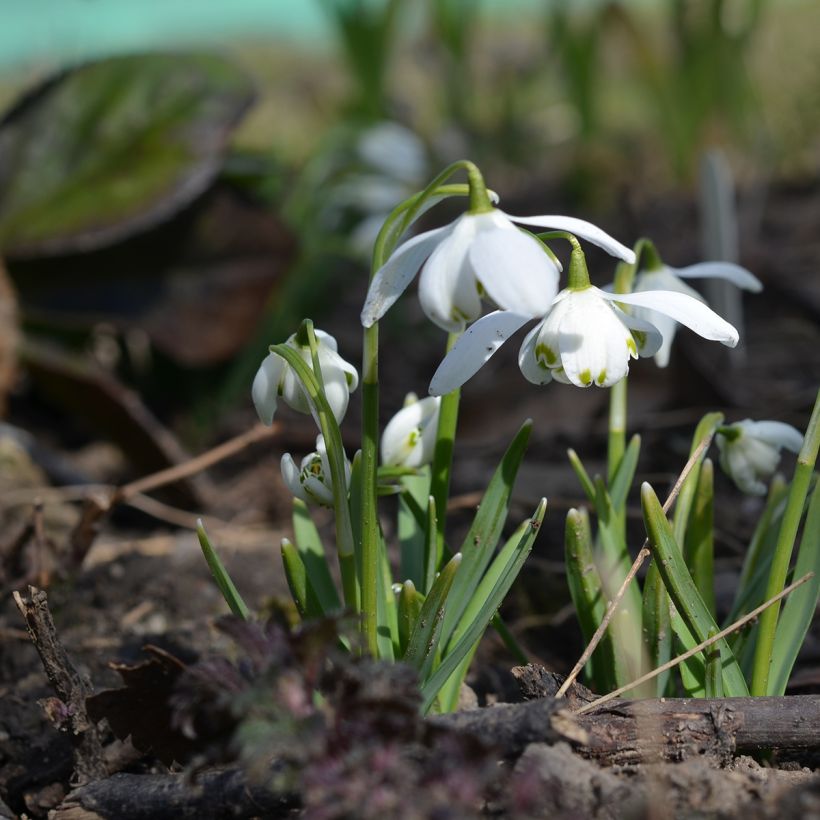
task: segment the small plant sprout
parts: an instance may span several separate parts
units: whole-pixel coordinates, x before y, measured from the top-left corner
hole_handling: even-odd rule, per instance
[[[653,243],[645,239],[638,243],[639,262],[634,284],[634,292],[670,291],[682,293],[702,301],[703,297],[683,280],[688,279],[721,279],[749,292],[758,293],[762,290],[762,284],[752,273],[737,264],[726,262],[703,262],[681,268],[673,268],[663,263]],[[661,334],[663,342],[655,354],[655,362],[660,367],[666,367],[669,363],[672,346],[679,321],[663,312],[644,307],[635,307],[635,315],[654,325]]]
[[[803,441],[803,435],[793,426],[777,421],[754,421],[747,419],[718,429],[716,441],[720,454],[720,465],[742,492],[753,495],[765,495],[767,491],[767,482],[773,476],[780,461],[780,451],[784,448],[796,454],[800,451]]]
[[[535,321],[522,345],[518,363],[528,381],[611,388],[606,476],[591,476],[575,452],[569,458],[592,510],[571,509],[566,520],[567,581],[588,648],[566,685],[584,665],[590,682],[600,693],[621,689],[642,696],[682,692],[690,696],[762,694],[784,688],[817,601],[818,584],[807,582],[820,554],[817,527],[805,526],[795,569],[807,577],[792,591],[780,622],[772,602],[782,597],[816,460],[820,426],[817,408],[803,443],[795,429],[773,422],[725,424],[721,413],[707,413],[694,432],[689,461],[662,508],[652,487],[644,483],[640,493],[647,539],[633,562],[627,537],[627,505],[640,457],[640,436],[626,440],[629,360],[658,353],[664,340],[663,322],[682,323],[706,339],[736,346],[739,333],[654,259],[648,239],[629,249],[590,223],[564,216],[511,217],[498,210],[476,164],[462,160],[447,167],[427,187],[398,204],[383,223],[373,250],[370,284],[363,309],[362,448],[348,461],[339,426],[359,376],[337,351],[335,340],[305,320],[288,342],[272,346],[254,381],[253,398],[262,420],[271,423],[279,396],[296,409],[311,414],[319,427],[316,451],[297,464],[288,453],[282,459],[283,478],[293,493],[293,539],[281,543],[285,573],[298,611],[305,619],[347,610],[357,616],[361,635],[349,650],[411,665],[418,675],[424,711],[454,710],[461,687],[484,631],[492,624],[518,660],[526,657],[497,612],[531,550],[546,511],[546,499],[504,539],[504,531],[514,485],[533,425],[525,420],[492,475],[463,542],[453,545],[446,523],[461,388],[510,336]],[[722,460],[741,487],[759,490],[776,465],[779,446],[800,450],[797,475],[790,490],[774,481],[747,558],[728,625],[717,623],[713,563],[715,504],[709,446],[717,433]],[[412,393],[379,435],[379,321],[420,271],[420,302],[430,321],[447,332],[443,360],[429,384],[433,397],[420,400]],[[467,210],[451,224],[405,239],[418,216],[447,198],[466,198]],[[619,259],[612,291],[592,286],[580,241],[600,246]],[[680,277],[724,276],[751,290],[758,281],[737,266],[705,265],[678,270]],[[214,575],[235,611],[245,607],[201,529],[200,537]],[[306,502],[333,507],[336,549],[327,550]],[[395,550],[381,527],[380,496],[396,496]],[[548,242],[569,241],[571,249],[566,288],[558,292],[561,267]],[[746,622],[739,633],[730,624],[765,604],[760,626]],[[807,507],[809,523],[820,517],[820,493],[815,490]],[[650,554],[654,558],[642,583],[636,571]],[[512,223],[554,229],[536,235]],[[481,317],[485,297],[500,309]],[[466,173],[467,183],[450,181],[458,172]],[[670,663],[673,653],[684,655],[681,664]]]
[[[411,393],[406,396],[404,407],[386,424],[381,441],[381,460],[384,467],[420,468],[430,464],[433,458],[439,417],[440,397],[429,397],[419,400],[416,394]]]
[[[271,425],[277,406],[277,399],[281,396],[288,405],[299,412],[311,413],[311,404],[295,372],[278,353],[271,352],[263,361],[255,377],[252,387],[252,396],[258,415],[264,424]],[[347,410],[350,392],[356,389],[358,382],[358,374],[355,367],[347,362],[338,354],[336,340],[330,335],[320,330],[315,330],[318,360],[322,376],[324,394],[337,422],[341,422]],[[307,338],[295,333],[284,344],[298,352],[305,363],[311,364],[311,350]]]

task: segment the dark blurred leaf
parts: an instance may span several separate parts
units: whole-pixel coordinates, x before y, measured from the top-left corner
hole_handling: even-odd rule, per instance
[[[16,349],[18,344],[19,330],[19,322],[17,306],[17,300],[14,290],[1,260],[0,261],[0,416],[5,415],[6,403],[6,397],[14,382],[16,359]]]
[[[227,137],[254,97],[248,78],[224,58],[205,55],[155,55],[119,57],[87,65],[53,78],[24,97],[0,122],[0,245],[9,257],[36,257],[99,248],[160,222],[191,202],[210,185],[220,168]]]

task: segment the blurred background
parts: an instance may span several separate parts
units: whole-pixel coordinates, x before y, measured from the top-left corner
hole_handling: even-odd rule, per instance
[[[337,336],[346,359],[356,362],[361,347],[358,314],[366,288],[370,246],[387,211],[453,159],[474,159],[511,213],[563,213],[592,219],[628,244],[649,235],[669,264],[686,265],[706,258],[739,261],[765,282],[766,295],[745,300],[718,287],[705,293],[713,306],[744,328],[744,342],[733,355],[682,335],[669,370],[659,372],[650,361],[634,367],[633,418],[662,436],[694,421],[703,407],[723,406],[735,417],[773,417],[803,426],[820,376],[818,341],[820,238],[820,51],[816,46],[820,5],[809,0],[671,0],[619,2],[540,0],[213,0],[195,4],[182,0],[33,0],[26,4],[4,1],[0,35],[0,246],[3,320],[0,344],[0,395],[7,412],[5,435],[57,483],[119,480],[165,467],[254,423],[248,388],[268,345],[291,334],[305,315]],[[605,392],[549,388],[549,401],[519,378],[512,350],[501,353],[465,390],[464,463],[484,459],[527,414],[543,420],[536,442],[545,458],[605,427]],[[445,344],[410,297],[400,301],[384,323],[385,418],[399,407],[406,388],[423,394]],[[309,419],[291,420],[280,449],[309,450],[314,433]],[[542,462],[531,495],[561,491],[566,474],[548,475]],[[592,252],[591,269],[598,285],[612,278],[612,260]],[[175,498],[192,510],[208,505],[200,491]],[[426,217],[430,226],[451,218],[457,206],[444,206]],[[355,402],[345,427],[353,445],[358,417]],[[271,495],[269,481],[256,494]]]

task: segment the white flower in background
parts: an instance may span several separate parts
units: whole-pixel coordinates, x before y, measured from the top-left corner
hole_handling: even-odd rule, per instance
[[[663,265],[640,271],[635,279],[634,292],[643,292],[661,290],[683,293],[704,302],[702,295],[681,280],[686,279],[717,278],[724,279],[747,291],[759,293],[762,289],[762,284],[754,275],[744,268],[736,264],[724,262],[705,262],[678,269]],[[661,333],[663,341],[655,356],[656,364],[660,367],[667,367],[670,357],[672,344],[679,324],[672,317],[647,309],[637,307],[634,314],[654,325]]]
[[[323,436],[319,435],[316,440],[316,450],[303,458],[298,468],[290,453],[285,453],[281,460],[281,472],[285,483],[294,496],[307,503],[312,502],[329,507],[333,506],[333,488],[327,452]],[[349,463],[345,457],[345,483],[349,485],[351,469]]]
[[[276,409],[279,396],[296,411],[308,414],[312,412],[310,403],[297,376],[283,358],[271,352],[263,361],[255,377],[252,388],[252,398],[258,414],[264,424],[271,425]],[[337,422],[341,422],[347,409],[350,392],[356,389],[358,382],[358,374],[355,367],[344,360],[337,352],[337,344],[334,337],[320,330],[314,330],[318,346],[318,356],[323,378],[326,397]],[[309,346],[300,344],[295,333],[285,343],[298,351],[305,362],[312,367],[312,360]]]
[[[439,415],[440,397],[429,397],[419,400],[415,394],[410,393],[405,400],[405,405],[387,424],[381,439],[381,458],[383,466],[393,466],[415,468],[431,463],[435,447]]]
[[[422,308],[430,320],[447,332],[459,332],[481,314],[481,298],[486,294],[498,307],[534,318],[542,316],[548,311],[557,291],[559,266],[541,242],[530,234],[517,228],[512,222],[570,232],[629,262],[634,262],[635,257],[632,251],[592,224],[576,218],[559,216],[514,217],[493,208],[483,212],[465,213],[447,226],[419,234],[400,245],[373,278],[361,316],[362,325],[369,327],[381,318],[408,286],[421,267],[419,296]]]
[[[777,421],[754,421],[747,419],[718,430],[716,439],[720,454],[720,465],[744,493],[763,496],[767,490],[766,483],[774,473],[780,460],[780,451],[782,447],[798,454],[803,444],[803,435],[793,426]]]
[[[649,308],[686,325],[700,336],[734,347],[738,340],[737,330],[700,301],[681,293],[662,291],[627,294],[612,294],[589,285],[582,289],[564,289],[555,299],[548,313],[525,338],[519,353],[519,365],[525,377],[535,384],[545,384],[554,379],[581,387],[596,386],[609,387],[627,375],[630,358],[654,355],[661,343],[660,333],[653,325],[620,309],[618,303]],[[441,395],[450,392],[464,383],[490,358],[506,339],[532,319],[528,315],[506,311],[496,311],[485,316],[471,326],[459,340],[438,368],[430,384],[430,394]]]

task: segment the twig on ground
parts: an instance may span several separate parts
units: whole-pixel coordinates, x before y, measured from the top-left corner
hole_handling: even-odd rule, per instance
[[[789,594],[804,583],[814,577],[814,572],[809,572],[774,596],[732,624],[696,646],[628,684],[613,691],[578,709],[575,713],[582,714],[593,710],[597,707],[617,698],[625,692],[637,687],[679,664],[741,628],[746,624],[759,616],[763,611]]]
[[[558,698],[562,697],[578,676],[603,637],[626,590],[645,560],[651,554],[648,548],[649,540],[647,537],[620,588],[608,606],[602,621],[579,659],[556,694]],[[711,443],[714,433],[709,433],[695,449],[684,467],[669,494],[663,506],[663,512],[667,513],[676,499],[684,482],[699,459]]]
[[[74,782],[84,784],[105,776],[106,772],[101,742],[95,723],[90,720],[86,710],[85,699],[92,691],[91,683],[77,671],[57,635],[45,592],[30,585],[26,599],[16,590],[13,595],[16,604],[25,621],[29,635],[39,655],[48,680],[58,697],[49,699],[42,704],[52,721],[61,727],[69,730],[74,748]]]

